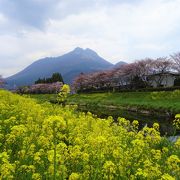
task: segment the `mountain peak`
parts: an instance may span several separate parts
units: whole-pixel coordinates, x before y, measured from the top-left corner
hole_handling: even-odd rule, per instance
[[[71,52],[75,54],[84,56],[89,57],[95,57],[99,55],[96,53],[96,52],[89,48],[84,49],[79,47],[77,47]]]
[[[73,79],[82,72],[86,73],[98,71],[108,69],[113,67],[113,65],[104,59],[99,56],[96,52],[88,48],[85,49],[78,47],[73,50],[74,51],[68,52],[68,53],[58,57],[44,58],[37,61],[33,63],[20,72],[6,79],[6,83],[7,82],[9,87],[13,87],[14,83],[18,86],[30,85],[34,83],[38,78],[46,78],[51,76],[54,72],[58,72],[62,74],[63,78],[66,83],[72,83]]]
[[[72,51],[75,52],[83,52],[85,50],[83,48],[77,47]]]
[[[86,53],[90,55],[94,55],[97,56],[97,53],[91,49],[90,48],[86,48],[85,51]]]

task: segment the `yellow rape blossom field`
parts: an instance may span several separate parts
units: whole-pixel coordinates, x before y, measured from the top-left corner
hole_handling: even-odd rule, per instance
[[[125,180],[134,179],[158,179],[167,180],[180,179],[180,138],[174,143],[168,141],[165,137],[161,137],[159,131],[159,126],[156,122],[152,128],[145,127],[138,132],[138,121],[131,122],[123,118],[119,118],[116,124],[110,116],[108,119],[100,119],[90,113],[82,113],[76,112],[75,107],[68,106],[64,107],[47,103],[42,104],[38,104],[35,100],[10,93],[6,91],[0,90],[0,179],[30,180],[51,179],[57,180],[66,179],[74,180],[99,179],[121,179]]]

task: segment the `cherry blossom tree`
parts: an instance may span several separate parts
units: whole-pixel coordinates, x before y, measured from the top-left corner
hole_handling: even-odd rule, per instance
[[[158,78],[155,79],[156,80],[158,79],[158,84],[162,84],[161,83],[163,79],[163,74],[168,72],[172,69],[173,65],[172,61],[166,57],[162,57],[155,59],[147,58],[139,60],[136,60],[135,62],[128,64],[123,65],[119,67],[108,70],[84,74],[82,73],[75,79],[74,84],[76,91],[82,91],[103,90],[128,88],[130,89],[134,88],[135,89],[139,88],[143,88],[151,86],[152,80],[152,78],[154,78],[154,75],[158,74]]]
[[[172,54],[174,55],[170,55],[171,59],[174,63],[174,69],[178,71],[179,74],[180,72],[180,52],[176,53]]]

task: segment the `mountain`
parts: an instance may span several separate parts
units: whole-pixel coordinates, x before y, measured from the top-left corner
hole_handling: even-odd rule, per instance
[[[129,63],[127,63],[123,61],[120,61],[114,65],[114,68],[120,67],[120,66],[128,64]]]
[[[72,51],[68,53],[58,57],[49,57],[41,59],[36,61],[20,72],[14,75],[7,78],[6,77],[6,81],[7,83],[9,88],[12,88],[14,85],[19,86],[30,85],[34,83],[38,78],[50,77],[53,73],[57,72],[61,73],[66,84],[67,83],[72,83],[73,79],[82,72],[85,73],[108,69],[113,67],[113,64],[112,64],[99,56],[96,52],[88,48],[84,49],[77,47]]]

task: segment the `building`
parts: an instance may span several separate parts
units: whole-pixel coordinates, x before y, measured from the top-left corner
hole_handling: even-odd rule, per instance
[[[170,87],[174,86],[174,83],[176,79],[180,77],[180,74],[172,72],[166,72],[164,73],[159,73],[153,74],[148,76],[148,81],[151,86],[155,88],[158,87]]]

